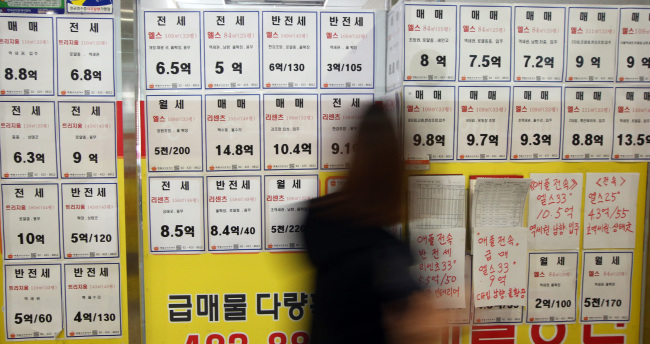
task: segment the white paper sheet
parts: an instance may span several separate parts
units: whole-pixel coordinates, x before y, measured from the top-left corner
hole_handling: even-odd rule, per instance
[[[412,229],[465,227],[466,211],[466,201],[465,178],[463,175],[458,175],[436,176],[428,175],[430,176],[415,176],[409,177],[409,225]]]

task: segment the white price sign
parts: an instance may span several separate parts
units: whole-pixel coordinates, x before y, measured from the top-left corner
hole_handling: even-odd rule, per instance
[[[207,159],[206,164],[208,171],[233,170],[259,170],[261,163],[261,143],[260,120],[261,104],[259,95],[205,95],[206,115],[205,123],[206,133],[206,151]]]
[[[364,113],[372,104],[374,100],[373,94],[321,94],[321,114],[320,119],[321,127],[321,168],[326,169],[334,169],[349,168],[356,148],[355,139],[355,134]]]
[[[457,5],[445,5],[405,4],[405,38],[404,38],[405,81],[454,81],[456,77],[456,47],[457,41],[456,37]]]
[[[261,206],[262,202],[261,177],[257,176],[229,176],[225,177],[208,177],[208,227],[208,246],[210,251],[257,250],[262,250],[262,211]]]
[[[61,183],[63,218],[63,243],[65,258],[119,257],[119,221],[117,196],[117,184],[113,183],[99,184],[71,184]]]
[[[615,110],[614,117],[614,138],[612,155],[613,159],[645,160],[650,159],[650,88],[616,88]]]
[[[147,89],[197,89],[202,87],[201,59],[200,12],[196,11],[170,12],[145,11],[144,17],[145,67]]]
[[[4,291],[5,299],[4,313],[6,325],[6,340],[24,340],[42,338],[48,338],[55,339],[63,328],[61,277],[61,265],[55,264],[38,264],[36,265],[4,265],[4,272],[5,287]]]
[[[149,179],[149,237],[150,249],[152,253],[204,251],[204,237],[203,202],[204,194],[202,177],[154,177]]]
[[[562,88],[558,87],[513,87],[513,103],[510,159],[515,160],[530,160],[559,159],[561,146],[562,96]]]
[[[263,73],[263,88],[317,88],[317,12],[297,12],[263,11],[262,17]]]
[[[46,17],[37,18],[33,17],[3,16],[0,19],[0,96],[45,95],[54,95],[54,52],[53,29],[53,19]]]
[[[597,252],[584,252],[582,279],[580,318],[582,323],[599,322],[618,322],[630,320],[632,271],[633,263],[633,252],[626,251],[622,252],[599,251]]]
[[[459,99],[458,130],[457,145],[458,143],[457,158],[463,160],[505,160],[507,156],[509,115],[510,111],[510,87],[499,87],[459,87],[458,95]]]
[[[66,336],[68,338],[101,337],[122,336],[121,289],[120,267],[119,263],[107,263],[105,264],[65,264],[65,272]]]
[[[115,96],[114,70],[114,24],[113,19],[105,18],[57,18],[57,94],[64,96]]]
[[[386,90],[394,90],[402,84],[403,72],[404,46],[404,40],[402,39],[404,31],[404,19],[403,15],[404,11],[404,4],[397,4],[389,10],[387,21],[386,56]]]
[[[259,11],[245,11],[237,12],[221,11],[209,12],[204,12],[205,82],[206,87],[212,89],[231,88],[260,88],[260,75],[259,66],[260,62],[259,41]]]
[[[580,88],[566,87],[565,92],[565,102],[563,146],[563,159],[567,160],[580,159],[587,159],[601,160],[611,158],[613,135],[613,118],[614,88]]]
[[[562,7],[535,7],[515,6],[515,22],[514,59],[514,75],[516,81],[527,81],[531,82],[540,81],[552,82],[557,81],[562,81],[564,64],[565,30],[565,15],[566,9]]]
[[[202,118],[202,105],[201,96],[192,96],[188,95],[176,96],[147,96],[147,150],[149,170],[154,172],[189,171],[203,171]]]
[[[2,178],[55,178],[57,174],[57,163],[55,115],[54,102],[0,102],[0,149]]]
[[[573,323],[576,319],[577,286],[578,252],[559,253],[551,252],[534,252],[529,254],[528,289],[528,299],[526,309],[528,323]]]
[[[510,81],[510,67],[512,6],[467,6],[461,5],[460,11],[459,81]]]
[[[375,34],[374,12],[321,12],[320,44],[321,68],[320,72],[321,78],[320,84],[322,88],[340,89],[347,88],[374,88]]]
[[[264,125],[265,169],[316,169],[318,165],[317,149],[318,119],[318,98],[317,94],[287,95],[268,95],[264,94]]]
[[[405,86],[404,91],[404,100],[405,104],[404,121],[404,155],[406,160],[452,160],[454,155],[455,105],[455,94],[453,86]]]
[[[115,102],[58,102],[60,148],[61,158],[61,170],[63,178],[104,178],[109,177],[113,178],[117,177],[116,132],[116,115]]]
[[[299,176],[265,176],[265,247],[269,250],[286,250],[303,249],[305,245],[303,240],[304,220],[308,211],[308,201],[318,196],[318,175],[301,175]]]
[[[567,42],[567,66],[566,81],[580,82],[589,81],[601,82],[614,81],[616,70],[616,54],[618,31],[618,8],[602,8],[570,7],[569,12]]]
[[[621,8],[620,13],[620,26],[618,46],[618,56],[617,79],[620,82],[650,82],[650,53],[647,48],[650,43],[650,9],[646,8]]]
[[[61,258],[59,239],[60,231],[59,206],[59,192],[57,184],[3,184],[2,189],[2,206],[3,250],[5,259]]]

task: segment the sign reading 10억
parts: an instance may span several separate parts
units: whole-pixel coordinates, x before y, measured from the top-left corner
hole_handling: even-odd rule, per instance
[[[207,181],[208,185],[208,243],[209,251],[256,250],[262,250],[262,209],[261,176],[232,176],[230,177],[208,177]]]
[[[167,178],[161,177],[149,178],[149,237],[150,249],[152,253],[204,251],[204,246],[203,200],[204,196],[203,177],[171,177]]]
[[[105,264],[66,264],[65,269],[66,331],[66,338],[122,336],[120,268],[119,263],[107,263]]]
[[[576,322],[576,289],[578,258],[578,252],[566,252],[562,253],[552,252],[535,252],[529,254],[528,291],[528,299],[526,309],[528,323],[561,322]]]
[[[62,193],[64,251],[66,258],[72,258],[119,257],[119,240],[117,190],[117,184],[113,183],[107,184],[71,184],[63,183],[61,187]]]
[[[613,113],[614,88],[578,88],[566,87],[565,92],[565,109],[564,120],[563,159],[567,160],[576,159],[610,159],[612,149]]]
[[[508,132],[510,100],[510,87],[459,87],[458,96],[459,108],[457,137],[458,149],[457,155],[458,159],[473,160],[483,159],[498,160],[505,160],[507,156]]]
[[[60,230],[59,207],[59,193],[57,184],[3,184],[2,189],[2,220],[4,252],[4,258],[8,260],[15,259],[60,258],[60,251],[59,236]]]
[[[513,87],[513,96],[512,127],[510,159],[517,160],[556,159],[560,158],[562,95],[561,87]]]
[[[6,336],[6,340],[21,340],[41,338],[55,338],[61,331],[63,327],[61,278],[61,264],[39,264],[35,265],[4,265],[4,283],[5,307],[4,311]]]
[[[650,159],[650,88],[616,88],[616,94],[614,120],[614,130],[613,159],[631,159],[635,160],[644,159]]]
[[[61,165],[61,170],[63,178],[97,178],[116,177],[116,123],[115,102],[99,102],[95,103],[79,102],[59,102],[59,122]]]
[[[318,175],[303,175],[301,176],[265,176],[265,216],[266,236],[265,247],[269,250],[291,250],[304,248],[303,234],[304,222],[308,209],[308,201],[318,196]]]

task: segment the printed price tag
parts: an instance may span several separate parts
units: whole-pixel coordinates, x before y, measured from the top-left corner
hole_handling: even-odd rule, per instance
[[[476,227],[473,246],[474,259],[473,272],[474,302],[477,307],[496,306],[521,306],[525,305],[527,290],[525,277],[526,269],[525,261],[527,257],[526,230],[520,227],[498,228]]]
[[[46,338],[55,338],[61,331],[63,327],[61,277],[61,266],[57,264],[39,264],[35,265],[4,265],[5,290],[5,308],[6,340]]]
[[[583,241],[583,248],[587,249],[610,248],[634,248],[635,244],[639,177],[639,173],[588,173],[586,178]]]
[[[618,56],[617,79],[620,82],[650,82],[650,54],[647,48],[650,43],[650,9],[646,8],[620,8],[620,29],[618,39]]]
[[[454,81],[456,77],[456,30],[457,7],[453,5],[444,5],[406,4],[405,9],[405,52],[405,81]]]
[[[0,20],[0,76],[0,96],[43,95],[54,95],[54,60],[53,19],[46,17],[38,18],[34,17],[2,16]]]
[[[263,11],[262,31],[263,59],[263,88],[317,88],[317,19],[316,12],[297,12]]]
[[[205,63],[205,84],[207,88],[260,88],[260,72],[259,67],[260,61],[259,48],[259,11],[245,11],[237,12],[221,11],[209,12],[205,11],[204,16]]]
[[[208,239],[209,251],[248,250],[260,250],[262,246],[262,212],[261,207],[262,201],[261,180],[260,176],[232,177],[208,177],[208,224],[209,234]]]
[[[513,87],[513,103],[512,126],[510,158],[516,160],[560,159],[560,151],[562,112],[562,92],[561,87]]]
[[[59,122],[61,165],[61,171],[64,178],[93,178],[116,177],[116,122],[115,103],[111,102],[59,102]]]
[[[576,322],[576,288],[578,261],[578,252],[572,252],[562,253],[542,252],[529,253],[529,268],[528,277],[529,293],[526,309],[528,323],[565,322]]]
[[[474,323],[478,324],[501,323],[521,323],[523,320],[523,307],[519,306],[490,306],[486,307],[474,307]]]
[[[65,258],[119,257],[119,222],[117,199],[117,184],[112,183],[100,184],[72,184],[62,183],[63,230]]]
[[[437,86],[433,87],[417,86],[405,86],[404,91],[405,110],[404,117],[404,154],[406,160],[452,160],[454,152],[455,105],[454,86]]]
[[[579,249],[580,217],[583,183],[583,173],[531,173],[530,194],[528,200],[528,245],[530,249]]]
[[[322,169],[332,169],[349,168],[356,148],[356,131],[365,111],[371,106],[374,100],[373,94],[321,94],[321,116],[320,120],[321,126],[321,154],[322,158],[321,165]]]
[[[59,239],[60,230],[59,209],[59,199],[58,186],[54,184],[3,184],[2,189],[2,220],[4,252],[4,259],[61,258]]]
[[[202,177],[154,177],[149,179],[149,233],[150,249],[152,253],[178,252],[189,251],[204,251],[203,202],[204,194]]]
[[[460,6],[460,33],[459,66],[459,81],[510,81],[511,24],[512,8],[508,6]]]
[[[533,7],[515,6],[514,74],[516,81],[544,81],[549,82],[562,81],[564,65],[565,29],[565,8],[557,7]]]
[[[147,96],[147,153],[149,170],[154,172],[189,171],[203,171],[202,158],[202,107],[201,96],[172,96]]]
[[[66,338],[121,336],[122,330],[120,280],[120,268],[119,263],[108,263],[104,264],[65,264],[65,271],[66,329]]]
[[[318,197],[318,175],[302,175],[300,176],[265,176],[265,215],[266,237],[265,246],[269,250],[304,249],[303,239],[304,221],[308,211],[308,200]]]
[[[57,174],[57,161],[54,110],[54,102],[0,102],[0,147],[2,178],[55,178]]]
[[[333,177],[328,177],[326,180],[325,188],[326,194],[330,194],[341,191],[347,181],[347,177],[340,176],[331,176]]]
[[[314,94],[290,95],[268,95],[264,94],[264,125],[265,169],[316,169],[318,164],[318,150],[317,146],[318,126],[318,96]]]
[[[457,158],[468,160],[505,160],[507,156],[509,112],[510,108],[510,87],[459,87],[459,106],[458,135],[457,139],[458,145]]]
[[[177,12],[167,12],[145,11],[144,15],[145,37],[145,68],[147,89],[194,89],[201,88],[201,61],[200,12],[189,11]]]
[[[57,18],[57,85],[58,95],[66,96],[115,96],[114,71],[114,24],[113,19],[105,18]]]
[[[375,37],[374,33],[375,25],[373,12],[320,12],[321,23],[320,38],[321,50],[321,71],[321,88],[374,88]]]
[[[616,64],[616,52],[618,32],[618,8],[601,8],[569,7],[569,13],[567,43],[567,70],[566,81],[614,81]]]
[[[397,4],[392,7],[388,13],[387,22],[386,55],[386,90],[391,90],[395,89],[401,85],[403,77],[404,41],[402,38],[404,33],[404,4]]]
[[[598,252],[584,252],[580,314],[582,323],[595,322],[617,322],[630,320],[632,268],[633,264],[633,252],[616,252],[600,251]]]
[[[563,154],[563,159],[567,160],[580,159],[610,159],[612,150],[613,110],[614,89],[610,88],[578,88],[566,87],[565,92],[565,103],[566,109],[564,123]]]
[[[650,159],[650,89],[646,88],[616,88],[616,92],[614,120],[614,139],[612,155],[614,159],[628,159],[633,160]]]
[[[447,324],[469,324],[471,320],[472,281],[472,265],[471,255],[465,255],[464,282],[465,307],[456,309],[452,309],[445,312],[447,319]]]

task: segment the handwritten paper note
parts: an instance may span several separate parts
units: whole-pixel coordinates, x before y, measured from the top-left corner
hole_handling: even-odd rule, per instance
[[[579,249],[580,214],[582,194],[583,178],[582,173],[530,173],[531,182],[530,187],[528,218],[528,245],[530,249]]]
[[[635,248],[636,223],[637,213],[636,214],[639,178],[639,173],[587,173],[586,182],[583,238],[583,248],[587,249],[604,248]]]
[[[457,175],[435,176],[429,175],[427,176],[413,176],[409,177],[409,224],[411,228],[442,228],[465,227],[466,209],[466,204],[465,177],[462,175]]]
[[[474,301],[476,307],[497,306],[523,306],[526,302],[527,291],[526,270],[527,248],[527,237],[526,228],[522,227],[495,228],[477,227],[473,239],[474,257],[473,271]]]

